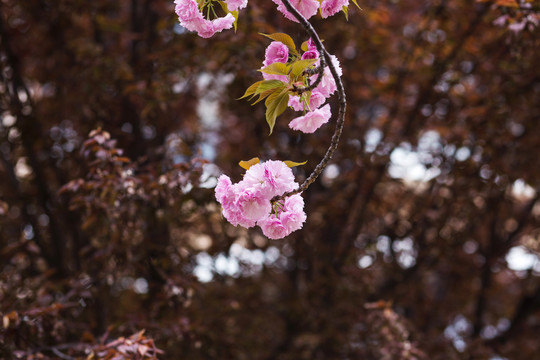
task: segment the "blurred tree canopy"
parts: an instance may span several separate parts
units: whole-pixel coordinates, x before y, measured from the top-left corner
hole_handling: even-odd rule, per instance
[[[333,125],[326,125],[314,136],[293,134],[287,127],[288,110],[277,122],[273,135],[268,138],[263,106],[235,100],[257,79],[267,41],[257,33],[288,32],[299,43],[307,39],[301,27],[280,17],[272,1],[251,1],[240,14],[238,32],[226,31],[206,41],[182,29],[175,18],[172,0],[0,0],[0,34],[0,358],[9,359],[532,359],[540,352],[540,76],[539,4],[535,1],[361,0],[362,11],[350,6],[348,23],[342,16],[312,21],[327,47],[342,62],[348,105],[344,136],[329,168],[304,195],[308,219],[303,229],[280,241],[269,241],[258,231],[232,227],[222,219],[212,191],[217,177],[224,171],[239,180],[243,171],[237,162],[255,157],[309,162],[294,172],[300,181],[318,164],[330,141]]]

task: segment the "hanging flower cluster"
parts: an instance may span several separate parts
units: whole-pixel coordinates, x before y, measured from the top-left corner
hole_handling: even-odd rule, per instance
[[[216,33],[236,26],[238,18],[238,11],[246,7],[248,0],[175,0],[175,11],[179,18],[180,24],[188,30],[197,32],[200,37],[207,38],[211,37]],[[335,14],[342,10],[348,18],[348,10],[349,0],[290,0],[291,4],[295,8],[307,19],[312,18],[319,10],[322,17],[326,18]],[[276,4],[279,11],[288,19],[298,22],[294,16],[286,9],[281,0],[271,0]],[[356,0],[351,0],[357,5]],[[220,13],[225,15],[220,17]]]
[[[316,39],[318,47],[311,38],[304,42],[298,51],[292,37],[283,33],[263,35],[273,40],[266,49],[261,73],[264,79],[251,85],[241,98],[257,99],[253,103],[265,100],[267,122],[272,133],[276,120],[288,107],[302,114],[289,121],[289,128],[311,134],[328,122],[332,115],[330,105],[326,103],[328,98],[335,93],[342,73],[339,62],[335,56],[326,53],[314,29],[303,21],[304,28]],[[222,206],[222,214],[232,225],[250,228],[258,225],[266,237],[273,239],[282,238],[301,228],[306,220],[303,199],[300,195],[321,172],[333,152],[329,151],[316,169],[301,186],[296,182],[290,167],[305,164],[270,160],[262,163],[256,158],[239,164],[247,170],[242,180],[234,185],[227,175],[220,175],[215,191],[216,199]],[[174,0],[176,13],[182,26],[204,38],[208,38],[225,29],[236,28],[239,11],[247,6],[248,0]],[[307,20],[319,12],[324,19],[341,11],[348,17],[349,0],[271,0],[277,5],[277,9],[289,20],[300,22],[289,10],[293,8]],[[344,120],[345,108],[344,93],[340,90],[340,114],[334,137],[339,138]],[[331,62],[332,72],[327,65]],[[357,6],[356,0],[350,0]]]
[[[207,38],[212,37],[214,34],[223,30],[232,28],[236,23],[238,16],[238,10],[246,7],[248,0],[226,0],[222,1],[208,0],[175,0],[175,11],[178,16],[181,25],[188,30],[197,32],[200,37]],[[219,11],[225,13],[225,16],[218,16]]]
[[[257,225],[261,227],[264,235],[272,239],[282,238],[301,228],[306,219],[303,198],[298,194],[287,197],[284,201],[271,202],[272,198],[282,195],[297,188],[299,184],[294,181],[294,176],[291,169],[285,162],[269,160],[265,162],[255,164],[249,167],[242,181],[232,185],[231,179],[225,175],[220,175],[215,191],[217,201],[222,205],[223,216],[234,226],[240,225],[247,228]]]
[[[315,15],[320,9],[321,16],[324,18],[334,15],[342,10],[347,15],[347,9],[349,4],[349,0],[325,0],[321,1],[317,0],[289,0],[292,5],[304,18],[308,19]],[[299,21],[286,9],[281,0],[271,0],[278,5],[278,10],[288,19],[297,22]]]

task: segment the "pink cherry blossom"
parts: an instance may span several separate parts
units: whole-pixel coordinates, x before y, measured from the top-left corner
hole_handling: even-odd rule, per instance
[[[286,227],[282,223],[275,215],[271,215],[266,218],[258,222],[258,224],[262,230],[264,235],[271,239],[280,239],[290,234]]]
[[[258,186],[263,194],[270,199],[276,196],[281,195],[286,192],[294,190],[298,185],[294,180],[294,176],[291,169],[282,161],[276,161],[270,160],[263,163],[256,164],[250,167],[244,176],[244,179],[242,180],[243,186]]]
[[[321,17],[326,18],[333,15],[342,10],[343,6],[348,7],[349,3],[349,0],[323,0],[320,6],[321,10]]]
[[[298,187],[291,169],[282,161],[267,161],[250,167],[240,182],[233,184],[228,176],[220,175],[215,191],[216,198],[222,206],[222,215],[234,226],[242,226],[248,228],[259,225],[265,235],[272,239],[282,238],[301,228],[306,219],[303,198],[298,194],[292,195],[272,206],[271,199],[277,195],[281,195]]]
[[[293,108],[296,111],[303,111],[304,109],[304,105],[302,101],[301,103],[300,96],[296,96],[290,95],[289,98],[288,102],[288,106]]]
[[[287,63],[289,54],[289,50],[287,46],[281,42],[277,41],[273,41],[265,50],[265,59],[263,63],[264,66],[267,66],[273,63],[278,62],[283,63]]]
[[[226,179],[220,182],[218,178],[218,184],[216,187],[216,197],[222,205],[222,214],[229,222],[235,226],[240,225],[247,228],[253,227],[256,223],[256,221],[245,216],[243,210],[242,203],[238,202],[240,187],[239,189],[238,184],[229,185],[230,178],[228,182]],[[221,175],[227,178],[225,175]]]
[[[259,188],[255,187],[251,187],[246,189],[240,189],[238,194],[237,203],[238,207],[242,210],[243,216],[250,220],[256,221],[260,219],[271,212],[271,204],[269,199],[263,196],[263,194]]]
[[[204,38],[208,38],[214,35],[214,34],[223,30],[232,28],[235,19],[231,13],[223,17],[219,17],[213,20],[205,19],[199,8],[196,0],[175,0],[175,12],[177,13],[181,25],[190,31],[196,31],[198,35]]]
[[[184,22],[188,22],[194,20],[195,18],[202,17],[202,15],[199,10],[197,2],[193,0],[175,0],[175,11],[180,21]]]
[[[226,0],[223,2],[225,2],[229,11],[233,11],[238,9],[242,9],[246,7],[248,1],[246,0]]]
[[[314,89],[316,91],[320,93],[325,97],[327,98],[331,96],[337,89],[337,86],[329,68],[327,67],[326,66],[322,75],[322,79],[318,86]],[[312,78],[312,82],[313,80],[314,82],[318,75],[314,75]]]
[[[191,31],[196,31],[202,21],[204,21],[204,18],[198,7],[197,1],[193,0],[175,0],[175,11],[178,16],[180,22],[182,26]]]
[[[304,205],[304,201],[300,194],[296,194],[291,196],[290,196],[285,199],[285,207],[288,211],[292,211],[296,212],[303,211]]]
[[[319,4],[318,0],[290,0],[291,5],[305,18],[308,19],[315,15],[319,8]],[[294,16],[286,9],[281,0],[271,0],[278,5],[278,10],[288,19],[293,21],[298,22]]]
[[[326,99],[323,94],[315,90],[311,92],[310,101],[310,109],[313,110],[317,109],[318,108],[324,103]]]
[[[300,96],[290,95],[289,98],[288,102],[288,106],[293,108],[296,111],[304,111],[305,104],[303,99],[302,101]]]
[[[283,225],[289,233],[301,229],[307,217],[303,209],[304,207],[304,203],[303,199],[298,193],[287,198],[285,202],[285,210],[280,215],[280,220]]]
[[[307,40],[307,44],[308,50],[312,50],[317,49],[316,45],[312,38],[310,38]]]
[[[220,17],[213,20],[206,20],[199,22],[197,28],[195,29],[200,37],[207,38],[212,37],[215,33],[220,32],[223,30],[232,28],[233,24],[235,20],[233,15],[229,13],[224,17]]]
[[[284,203],[277,207],[276,208],[275,212],[260,220],[256,223],[261,227],[264,235],[272,239],[277,239],[282,238],[288,235],[292,232],[301,229],[306,219],[306,215],[303,209],[304,207],[304,203],[303,198],[298,193],[287,198]]]
[[[299,96],[290,96],[289,99],[288,106],[292,107],[296,111],[306,111],[304,110],[310,111],[314,110],[318,108],[325,102],[326,98],[318,91],[314,90],[311,94],[309,101],[309,107],[305,106],[305,104],[301,101]]]
[[[318,59],[320,54],[316,48],[312,49],[307,49],[309,50],[303,53],[301,58],[302,60],[307,59]]]
[[[269,45],[265,51],[265,59],[263,62],[263,66],[267,66],[273,63],[277,62],[286,63],[288,60],[289,50],[287,46],[280,42],[274,41]],[[262,73],[264,80],[278,80],[287,83],[288,81],[288,77],[284,75],[278,75]]]
[[[327,66],[324,70],[321,81],[317,87],[313,90],[320,93],[327,98],[331,96],[337,89],[337,86],[331,72],[330,68]],[[331,60],[334,67],[338,76],[342,76],[342,70],[339,61],[335,55],[330,55]],[[309,79],[313,82],[316,80],[318,75],[314,75]]]
[[[217,184],[215,188],[215,195],[218,202],[222,203],[229,203],[234,201],[234,195],[231,190],[232,183],[229,177],[225,175],[221,175],[218,179]]]
[[[270,183],[274,191],[274,196],[281,195],[286,192],[294,190],[298,185],[294,181],[294,176],[290,167],[287,166],[284,162],[280,161],[268,161],[264,163],[266,167],[265,172],[265,178],[266,182]]]
[[[307,133],[313,133],[324,124],[328,122],[331,116],[330,106],[327,104],[321,108],[307,113],[306,115],[298,117],[294,119],[289,123],[289,127],[294,130],[298,130]]]
[[[241,209],[234,205],[230,205],[226,207],[224,205],[222,214],[234,227],[239,225],[243,227],[248,228],[255,226],[256,222],[255,220],[249,219],[244,216]]]
[[[330,55],[331,61],[333,65],[336,70],[338,76],[341,77],[342,75],[342,71],[339,60],[338,59],[335,55]]]
[[[312,59],[319,58],[320,55],[316,46],[312,38],[309,38],[306,42],[306,43],[308,50],[302,55],[302,59]]]

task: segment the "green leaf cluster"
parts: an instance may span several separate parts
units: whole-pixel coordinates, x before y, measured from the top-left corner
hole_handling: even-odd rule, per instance
[[[300,55],[292,38],[288,35],[284,33],[276,33],[272,34],[260,34],[270,39],[281,42],[289,48],[289,61],[285,63],[276,62],[262,68],[259,71],[266,74],[282,76],[286,77],[286,81],[276,80],[264,80],[256,82],[250,86],[248,88],[240,99],[249,97],[249,101],[258,96],[253,105],[265,99],[266,113],[266,120],[270,128],[270,135],[272,132],[275,124],[276,118],[286,110],[288,103],[289,97],[293,92],[294,87],[300,84],[305,86],[308,82],[308,76],[304,74],[305,70],[314,66],[316,59],[306,59],[302,60]],[[307,42],[302,43],[302,50],[307,52]]]

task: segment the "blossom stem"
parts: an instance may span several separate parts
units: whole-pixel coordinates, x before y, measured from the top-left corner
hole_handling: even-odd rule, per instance
[[[312,75],[317,74],[323,71],[325,69],[320,67],[322,66],[318,66],[312,69],[308,69],[304,70],[304,74],[307,75],[311,76]]]
[[[346,105],[346,98],[343,84],[331,59],[330,55],[323,45],[317,33],[313,27],[292,5],[288,0],[282,0],[285,7],[300,23],[311,37],[315,44],[320,54],[324,54],[320,58],[320,65],[318,69],[318,79],[308,87],[297,90],[308,91],[317,86],[322,79],[324,67],[328,66],[337,86],[339,102],[339,107],[335,131],[332,137],[330,145],[325,155],[309,176],[297,189],[273,198],[271,202],[275,202],[305,191],[317,178],[322,172],[332,157],[338,145],[343,128],[345,119]]]
[[[288,0],[282,0],[283,4],[288,11],[295,17],[304,28],[315,44],[319,54],[324,54],[325,49],[316,31],[313,27],[292,5]],[[317,70],[317,78],[312,84],[304,88],[296,88],[295,90],[299,95],[305,92],[310,91],[318,86],[322,79],[325,65],[325,57],[320,57],[320,66],[314,70]]]
[[[312,69],[308,69],[304,70],[303,75],[311,76],[313,75],[317,75],[316,81],[312,84],[309,81],[309,76],[307,79],[308,83],[306,86],[302,87],[298,87],[294,85],[293,86],[293,90],[296,94],[301,95],[312,90],[318,86],[322,79],[322,74],[324,70],[324,65],[319,66]]]

